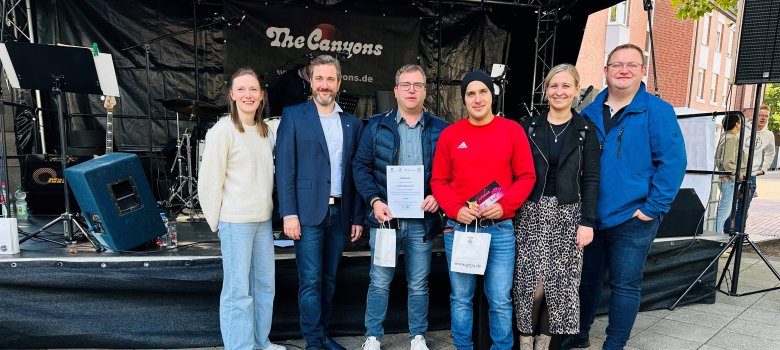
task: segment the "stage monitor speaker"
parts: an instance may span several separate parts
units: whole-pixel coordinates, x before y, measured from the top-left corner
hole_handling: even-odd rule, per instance
[[[64,198],[64,179],[62,175],[62,167],[58,156],[49,156],[37,154],[30,154],[25,157],[23,169],[23,187],[27,193],[28,209],[30,213],[38,215],[51,215],[60,214],[65,211]],[[69,157],[67,162],[69,167],[92,157],[87,158],[75,157]],[[71,208],[75,211],[78,211],[78,206],[72,193],[70,199]]]
[[[136,155],[123,153],[112,153],[66,169],[65,176],[79,204],[90,229],[98,241],[105,247],[114,251],[130,250],[165,233],[166,229],[163,224],[148,182],[144,176],[140,161]]]
[[[746,84],[780,82],[780,0],[742,0],[743,7],[739,11],[739,19],[737,23],[741,23],[737,56],[736,69],[734,76],[734,84]]]
[[[703,230],[703,222],[704,208],[698,196],[693,188],[681,188],[678,192],[671,206],[670,210],[664,217],[658,229],[656,237],[693,236],[701,234]]]

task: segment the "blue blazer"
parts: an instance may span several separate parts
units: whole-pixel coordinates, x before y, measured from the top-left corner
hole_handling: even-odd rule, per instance
[[[284,108],[278,129],[275,149],[276,161],[275,172],[281,217],[297,215],[301,225],[314,226],[322,223],[328,211],[330,191],[330,160],[325,137],[314,101],[310,100],[304,103]],[[351,229],[351,225],[362,225],[365,208],[364,202],[355,189],[352,173],[352,164],[363,128],[363,123],[351,114],[344,112],[340,114],[343,132],[342,173],[342,222],[347,233]]]

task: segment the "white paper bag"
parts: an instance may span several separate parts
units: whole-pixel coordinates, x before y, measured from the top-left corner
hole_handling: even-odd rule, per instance
[[[396,234],[395,229],[385,228],[383,222],[381,227],[375,231],[374,254],[373,263],[378,266],[389,267],[395,267],[396,251]]]
[[[487,263],[491,238],[491,234],[476,232],[468,232],[468,226],[466,232],[458,231],[454,232],[450,271],[471,274],[484,275]]]

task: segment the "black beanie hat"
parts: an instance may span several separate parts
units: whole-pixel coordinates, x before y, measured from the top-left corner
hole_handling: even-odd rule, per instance
[[[492,95],[495,95],[493,83],[489,75],[481,70],[477,70],[469,72],[465,75],[462,81],[461,88],[461,94],[465,105],[465,95],[467,87],[471,82],[475,81],[479,81],[483,83],[487,86],[490,91]]]

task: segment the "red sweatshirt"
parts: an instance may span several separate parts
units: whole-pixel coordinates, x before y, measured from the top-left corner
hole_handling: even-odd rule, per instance
[[[446,128],[441,134],[436,147],[431,182],[432,191],[439,205],[450,219],[457,218],[459,210],[466,206],[465,202],[495,180],[507,193],[498,202],[503,208],[503,219],[512,218],[517,210],[525,201],[532,190],[536,178],[528,140],[524,131],[518,123],[501,117],[495,117],[489,124],[482,126],[472,125],[467,119],[463,119]]]

